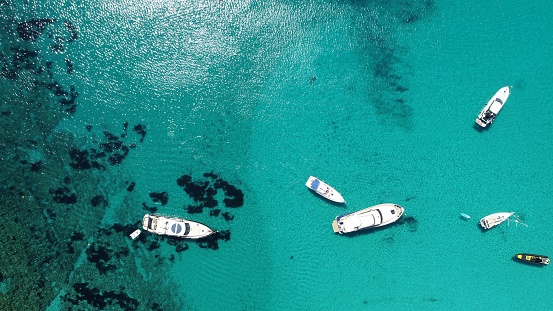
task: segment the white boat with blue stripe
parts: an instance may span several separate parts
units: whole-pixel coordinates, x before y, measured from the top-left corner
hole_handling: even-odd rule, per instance
[[[204,238],[217,232],[207,226],[201,223],[184,219],[155,215],[146,214],[143,219],[143,229],[154,234],[171,236],[190,239],[197,239]]]
[[[310,189],[314,191],[318,194],[326,198],[327,199],[337,203],[345,203],[345,201],[341,194],[337,192],[334,188],[330,186],[323,181],[313,176],[310,176],[305,185]]]

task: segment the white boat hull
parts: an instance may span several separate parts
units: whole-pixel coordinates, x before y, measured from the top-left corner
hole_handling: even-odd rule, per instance
[[[338,203],[345,203],[345,201],[341,194],[332,187],[327,184],[323,181],[311,175],[306,182],[306,186],[320,195],[331,201]]]
[[[485,229],[489,229],[493,227],[498,225],[506,220],[512,215],[515,213],[513,212],[499,212],[501,213],[496,213],[483,217],[480,221],[480,226]]]
[[[387,203],[385,204],[381,204],[348,214],[337,216],[332,224],[333,229],[335,233],[343,234],[367,229],[381,227],[392,223],[398,220],[404,213],[404,208],[396,204]]]
[[[198,239],[206,237],[216,233],[211,228],[201,223],[184,219],[162,216],[146,214],[143,219],[143,229],[154,234],[171,236],[190,239]]]
[[[488,102],[482,110],[478,116],[475,122],[481,127],[485,127],[493,122],[507,100],[510,94],[510,88],[507,86],[498,90],[494,95]]]

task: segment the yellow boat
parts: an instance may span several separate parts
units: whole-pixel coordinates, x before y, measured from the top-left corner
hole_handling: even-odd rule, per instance
[[[546,256],[533,254],[529,254],[521,253],[523,254],[518,254],[514,257],[522,261],[541,265],[547,265],[550,263],[550,259]]]

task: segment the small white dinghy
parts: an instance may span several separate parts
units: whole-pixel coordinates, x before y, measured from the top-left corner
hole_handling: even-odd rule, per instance
[[[345,201],[341,194],[336,191],[335,189],[316,177],[310,176],[306,182],[306,186],[320,195],[331,201],[339,203],[345,203]]]
[[[513,212],[499,212],[501,213],[497,213],[491,214],[482,218],[479,223],[485,229],[489,229],[500,224],[508,219],[515,213]]]
[[[510,94],[510,88],[507,86],[498,90],[492,98],[488,102],[482,110],[478,116],[475,122],[481,127],[485,127],[490,124],[494,121],[497,115],[502,108],[504,104],[507,100]]]
[[[132,234],[131,232],[130,236],[133,240],[141,234],[141,230],[139,229],[135,230]]]

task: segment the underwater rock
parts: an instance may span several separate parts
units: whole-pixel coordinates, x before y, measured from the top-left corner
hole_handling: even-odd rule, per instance
[[[113,291],[101,291],[97,288],[93,287],[89,287],[89,283],[86,282],[82,283],[77,283],[73,284],[73,288],[76,294],[76,298],[74,299],[69,297],[67,293],[62,299],[69,302],[77,306],[84,302],[98,310],[104,310],[108,305],[118,305],[118,309],[128,311],[138,309],[139,304],[138,300],[129,296],[122,291],[117,292]]]
[[[219,202],[212,197],[207,197],[204,204],[202,205],[208,208],[212,208],[217,206]]]
[[[67,73],[69,74],[73,74],[74,72],[74,68],[73,64],[71,60],[67,58],[64,59],[67,67]]]
[[[31,163],[30,171],[31,170],[33,172],[38,172],[42,167],[42,161],[36,161],[38,162]]]
[[[168,202],[168,194],[167,192],[155,193],[157,192],[152,192],[148,194],[151,197],[154,202],[161,202],[162,205],[166,205]]]
[[[73,204],[77,202],[77,197],[75,193],[70,193],[70,192],[69,188],[65,187],[61,187],[55,190],[51,189],[49,190],[50,194],[53,194],[53,199],[56,203],[65,204]]]
[[[179,244],[180,245],[177,245],[175,249],[177,253],[178,253],[188,250],[189,248],[188,244],[184,244],[184,246]]]
[[[227,212],[224,212],[221,214],[226,221],[229,221],[234,219],[234,216]]]
[[[125,144],[124,140],[120,140],[120,136],[111,133],[107,131],[102,132],[107,139],[106,143],[101,141],[98,145],[102,151],[99,151],[94,148],[80,150],[72,147],[69,152],[72,160],[70,164],[73,168],[82,170],[92,168],[105,170],[105,166],[94,160],[107,157],[107,161],[112,165],[116,165],[121,164],[128,154],[130,150]],[[86,130],[91,131],[92,130],[92,126],[88,125]],[[64,90],[58,90],[59,94],[64,94]],[[131,148],[134,148],[135,144],[131,144]],[[73,87],[71,93],[74,94]]]
[[[121,233],[123,233],[123,235],[128,235],[134,231],[136,230],[137,224],[132,225],[130,224],[123,225],[119,224],[116,223],[109,228],[112,229],[116,232]]]
[[[45,209],[43,212],[44,217],[49,219],[52,220],[56,220],[56,218],[57,214],[53,211],[50,209]]]
[[[182,175],[181,177],[177,179],[177,185],[181,187],[184,187],[187,183],[191,182],[192,178],[191,176],[187,175]]]
[[[198,214],[203,212],[203,204],[198,204],[200,205],[188,205],[186,209],[188,214]]]
[[[217,175],[213,173],[204,173],[202,176],[210,180],[197,181],[193,181],[191,175],[182,175],[176,182],[187,194],[191,199],[198,203],[197,206],[189,205],[185,208],[189,214],[202,213],[204,207],[211,208],[218,206],[218,202],[215,197],[218,193],[217,189],[222,189],[225,195],[223,201],[226,207],[235,208],[243,206],[244,199],[244,195],[242,191],[221,178]],[[222,215],[227,221],[232,219],[235,217],[227,213],[223,213]],[[220,210],[216,211],[210,211],[210,216],[219,216]]]
[[[64,43],[64,39],[60,37],[58,37],[54,39],[54,44],[50,46],[51,51],[55,53],[61,53],[65,52]]]
[[[97,195],[91,199],[91,203],[93,207],[98,207],[96,206],[101,205],[101,207],[105,207],[108,205],[108,201],[106,199],[103,195]]]
[[[221,240],[225,241],[225,242],[230,240],[230,230],[225,230],[223,231],[218,231],[214,234],[205,238],[196,241],[199,247],[204,248],[215,250],[219,249],[218,241]]]
[[[152,251],[161,247],[161,245],[157,242],[155,241],[151,243],[150,244],[147,249],[149,250],[147,251]]]
[[[131,182],[127,188],[128,193],[129,192],[132,192],[134,189],[136,184],[135,182]]]
[[[190,182],[185,185],[184,190],[188,195],[192,199],[197,202],[202,202],[206,200],[207,198],[206,194],[207,196],[206,190],[209,185],[208,181],[201,183],[196,183]]]
[[[150,207],[145,204],[147,203],[142,203],[143,209],[144,210],[146,210],[150,212],[151,213],[156,213],[158,209],[158,208],[154,206],[155,207]]]
[[[72,235],[70,239],[72,240],[70,241],[80,241],[84,240],[84,234],[79,232],[75,231]]]
[[[69,165],[75,169],[83,170],[88,169],[92,167],[89,161],[88,156],[89,155],[87,150],[81,150],[74,148],[70,148],[69,153],[70,157],[72,161]]]
[[[124,159],[125,159],[124,155],[123,155],[117,153],[110,155],[108,158],[108,162],[112,165],[114,165],[121,164]]]
[[[57,20],[50,18],[43,19],[33,20],[26,22],[18,23],[17,31],[19,35],[23,40],[30,41],[35,41],[41,34],[47,25],[55,22]]]
[[[87,258],[89,262],[94,263],[100,274],[105,274],[110,271],[116,270],[118,268],[113,264],[109,263],[109,261],[113,256],[113,251],[104,246],[94,243],[88,247],[86,251]]]
[[[241,207],[243,204],[243,196],[244,196],[243,192],[234,186],[225,181],[221,179],[217,179],[215,183],[215,189],[222,188],[224,192],[226,197],[223,201],[226,207],[236,208],[237,207]]]
[[[111,133],[107,131],[104,131],[104,134],[109,141],[115,140],[116,141],[120,140],[118,136]],[[122,142],[121,141],[117,142],[120,143],[122,146]]]
[[[146,126],[139,124],[132,129],[135,131],[135,132],[142,136],[140,140],[141,144],[142,143],[146,134],[146,130],[145,132]]]
[[[76,40],[77,38],[78,40],[78,33],[75,27],[72,23],[68,21],[64,21],[64,25],[69,32],[70,33],[70,37],[66,39],[66,42],[71,42]]]

